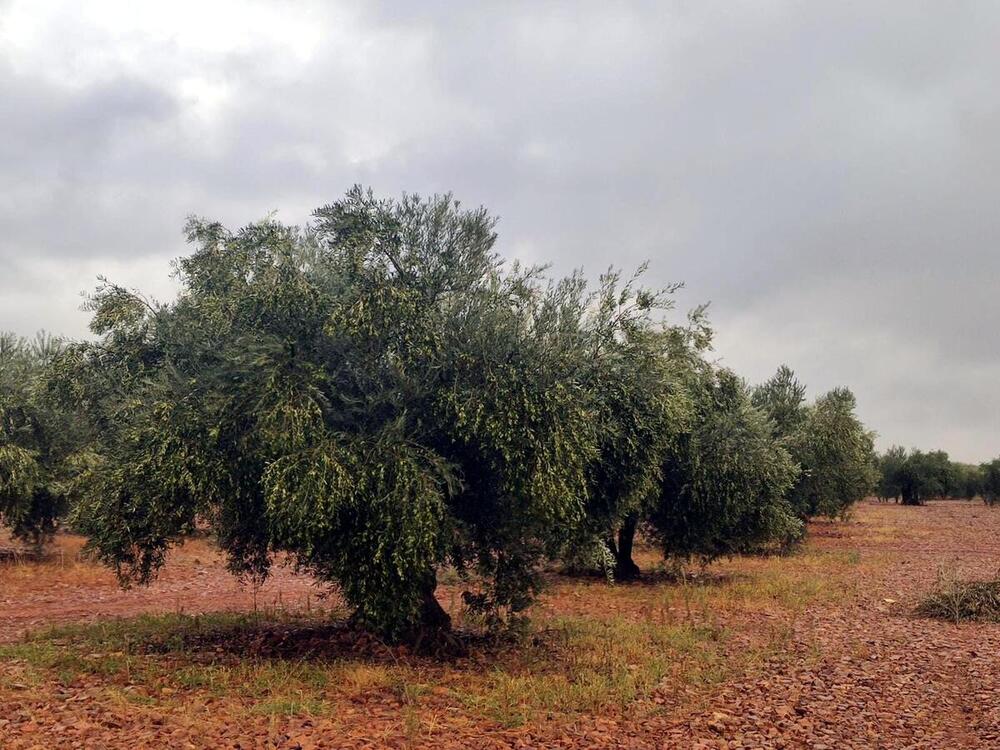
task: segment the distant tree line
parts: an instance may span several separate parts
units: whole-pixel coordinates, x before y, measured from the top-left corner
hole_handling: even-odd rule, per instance
[[[916,449],[908,450],[900,446],[893,446],[878,458],[880,477],[877,487],[877,494],[881,500],[892,500],[907,505],[922,505],[927,499],[944,498],[968,499],[981,498],[988,504],[992,505],[1000,501],[1000,458],[978,465],[951,461],[948,454],[942,450],[925,452]]]
[[[598,567],[622,579],[640,573],[632,555],[637,534],[644,534],[670,560],[680,562],[777,549],[799,541],[809,517],[839,517],[874,489],[878,476],[871,434],[859,420],[852,392],[840,387],[807,402],[805,389],[786,366],[756,387],[706,357],[713,337],[702,307],[671,323],[676,286],[654,290],[612,269],[592,288],[581,274],[552,280],[539,268],[504,263],[494,251],[496,222],[482,209],[466,210],[450,197],[381,200],[358,188],[318,211],[304,230],[268,220],[232,232],[217,223],[193,218],[186,227],[193,252],[176,263],[180,296],[164,305],[104,279],[90,301],[92,341],[27,343],[7,336],[0,345],[0,519],[19,537],[41,543],[65,516],[124,583],[150,581],[171,548],[197,529],[210,526],[236,575],[265,579],[277,552],[340,590],[360,623],[392,638],[416,640],[448,630],[451,621],[434,596],[438,572],[449,566],[465,582],[465,604],[499,624],[525,610],[536,592],[541,561],[561,560]]]

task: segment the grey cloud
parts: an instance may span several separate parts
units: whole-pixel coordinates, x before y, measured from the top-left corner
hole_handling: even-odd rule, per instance
[[[878,4],[681,2],[591,3],[396,3],[299,6],[325,33],[307,61],[296,60],[286,47],[251,43],[214,57],[149,34],[150,63],[80,88],[0,61],[0,93],[11,116],[0,121],[0,262],[0,322],[29,332],[33,318],[23,307],[47,303],[24,295],[24,278],[40,279],[44,261],[76,269],[64,286],[103,259],[121,270],[151,268],[182,251],[179,227],[192,211],[238,225],[276,208],[285,220],[298,221],[358,180],[383,193],[452,191],[467,203],[482,203],[501,216],[501,252],[534,261],[552,261],[557,272],[651,262],[652,281],[687,281],[682,305],[711,300],[720,358],[756,380],[787,361],[818,391],[845,382],[857,391],[863,413],[885,442],[939,446],[969,460],[1000,453],[1000,397],[993,386],[1000,362],[998,216],[992,204],[1000,186],[1000,105],[994,91],[1000,7],[988,2],[936,3],[901,1]],[[198,98],[177,88],[182,76],[204,75],[223,91],[219,104],[200,115]],[[66,312],[65,329],[82,330],[80,314]],[[89,28],[94,48],[116,41]]]

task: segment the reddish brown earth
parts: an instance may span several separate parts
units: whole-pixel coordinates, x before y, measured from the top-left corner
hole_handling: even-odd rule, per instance
[[[319,605],[327,592],[305,576],[297,575],[286,566],[276,566],[270,579],[257,590],[243,584],[224,570],[224,558],[205,540],[192,541],[172,553],[168,565],[150,586],[122,590],[110,571],[81,559],[82,538],[60,538],[46,565],[37,565],[30,562],[0,568],[0,643],[20,638],[25,631],[40,627],[149,613],[198,613],[222,611],[248,611],[281,605],[295,608]]]
[[[943,573],[968,578],[991,578],[1000,563],[1000,510],[964,503],[934,503],[920,509],[870,503],[860,506],[850,523],[814,523],[805,552],[773,560],[739,559],[716,564],[699,583],[683,585],[652,575],[644,584],[609,586],[601,581],[556,577],[534,612],[534,646],[474,651],[467,658],[440,662],[368,642],[343,630],[264,629],[190,647],[192,653],[137,656],[126,670],[60,672],[58,666],[39,666],[17,651],[0,652],[0,748],[359,748],[363,747],[504,748],[1000,748],[1000,624],[950,624],[914,617],[913,608]],[[228,575],[206,541],[190,543],[176,553],[152,588],[122,592],[106,572],[76,558],[78,540],[62,539],[62,552],[48,562],[0,566],[0,641],[16,648],[29,629],[153,612],[251,611],[256,598]],[[658,623],[673,635],[688,626],[725,635],[671,653],[666,674],[625,701],[543,694],[539,675],[585,675],[552,636],[565,621],[617,628],[614,635]],[[270,693],[249,693],[174,680],[187,668],[218,664],[234,670],[247,661],[256,665],[253,680],[278,666],[312,666],[331,678],[309,694],[322,702],[261,712]],[[308,580],[281,568],[256,597],[257,607],[305,610],[332,606]],[[441,600],[455,609],[455,591],[446,585]],[[52,649],[80,648],[73,639],[58,639]],[[647,665],[611,665],[642,672]]]

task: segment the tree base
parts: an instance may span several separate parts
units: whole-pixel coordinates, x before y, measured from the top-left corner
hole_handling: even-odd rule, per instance
[[[627,581],[630,580],[635,580],[641,577],[641,570],[631,558],[623,560],[618,560],[615,565],[614,574],[615,580]]]
[[[409,642],[416,653],[438,656],[455,656],[464,655],[468,652],[465,644],[452,630],[452,621],[450,616],[441,606],[436,598],[432,589],[424,593],[422,598],[419,623],[407,636],[405,640]]]
[[[640,577],[641,571],[632,558],[636,532],[639,521],[638,513],[631,513],[624,520],[618,534],[617,546],[612,543],[612,549],[616,559],[615,569],[614,573],[616,580],[634,580]]]

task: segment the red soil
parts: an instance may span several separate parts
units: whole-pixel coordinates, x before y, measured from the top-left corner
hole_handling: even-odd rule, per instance
[[[32,687],[16,683],[24,665],[0,658],[0,748],[338,748],[342,747],[599,748],[1000,748],[1000,624],[955,624],[914,617],[913,606],[930,590],[943,570],[964,578],[991,578],[1000,563],[1000,511],[966,503],[936,503],[920,508],[872,504],[860,505],[852,522],[813,524],[808,545],[809,553],[839,555],[851,561],[838,569],[849,585],[795,607],[719,606],[714,620],[733,635],[728,654],[734,661],[766,628],[785,627],[789,635],[780,652],[717,683],[697,688],[667,681],[626,709],[543,715],[510,729],[468,711],[460,693],[473,689],[492,668],[488,655],[456,663],[412,662],[433,687],[413,708],[386,690],[339,702],[331,715],[262,716],[248,713],[226,698],[194,692],[141,706],[110,702],[107,681],[91,675],[64,686],[54,679]],[[76,559],[79,541],[64,538],[62,561],[0,567],[0,641],[18,641],[26,630],[42,626],[151,612],[251,610],[255,595],[231,578],[206,542],[190,543],[176,552],[160,579],[150,588],[122,592],[108,573]],[[537,622],[556,616],[668,617],[676,584],[665,582],[609,587],[601,582],[556,578],[535,611]],[[281,567],[256,597],[257,606],[314,607],[321,592],[307,579]],[[800,575],[810,561],[796,556],[776,561],[739,559],[718,564],[711,571],[722,576],[748,576],[764,571]],[[445,587],[442,601],[451,602],[453,592]],[[807,573],[822,576],[822,569],[814,566]]]

